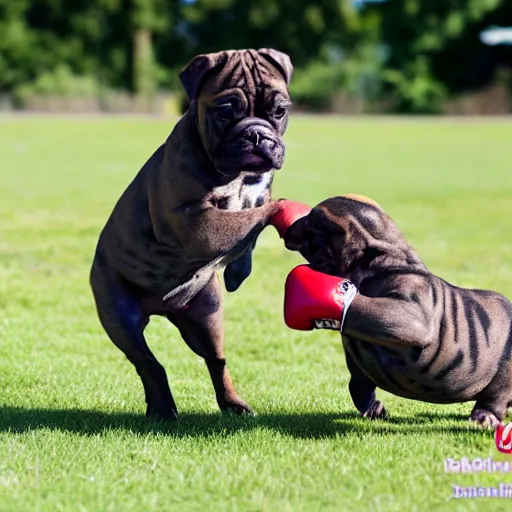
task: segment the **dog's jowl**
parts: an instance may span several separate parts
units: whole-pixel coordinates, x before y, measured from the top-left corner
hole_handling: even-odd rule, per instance
[[[120,198],[100,235],[91,272],[91,283],[100,321],[109,337],[135,367],[144,387],[148,415],[164,418],[176,418],[177,410],[164,369],[149,349],[143,333],[151,315],[164,315],[174,324],[189,347],[206,361],[220,409],[243,413],[252,410],[238,395],[231,382],[225,359],[221,285],[216,272],[223,269],[226,289],[235,291],[251,272],[251,255],[257,237],[275,211],[277,203],[270,198],[274,170],[282,168],[285,151],[282,137],[286,129],[290,102],[287,87],[293,70],[289,56],[271,49],[220,52],[198,56],[182,71],[181,78],[189,100],[189,108],[168,137],[142,168]]]

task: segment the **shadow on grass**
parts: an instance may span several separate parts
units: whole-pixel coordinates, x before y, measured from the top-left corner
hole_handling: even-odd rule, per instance
[[[468,426],[467,417],[463,415],[421,414],[409,417],[393,417],[383,421],[375,421],[359,418],[356,412],[336,413],[315,412],[307,413],[272,413],[260,414],[254,417],[241,417],[230,415],[199,413],[182,413],[177,421],[163,422],[146,419],[142,414],[110,412],[74,409],[33,409],[17,407],[0,406],[0,432],[20,433],[43,429],[73,432],[82,435],[91,435],[105,433],[111,431],[124,431],[136,433],[159,433],[177,438],[190,437],[228,436],[240,432],[247,432],[257,430],[269,430],[296,438],[309,439],[329,438],[354,434],[405,435],[413,433],[436,433],[463,434],[475,430]]]

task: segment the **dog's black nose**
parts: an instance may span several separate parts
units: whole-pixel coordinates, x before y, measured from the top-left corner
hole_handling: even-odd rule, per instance
[[[280,169],[284,158],[284,146],[278,137],[264,125],[259,124],[246,127],[241,136],[246,141],[247,147],[244,147],[244,151],[251,153],[254,156],[258,156],[266,160],[264,168],[271,163],[273,169]]]
[[[245,131],[243,135],[245,139],[252,143],[256,147],[258,147],[267,144],[273,140],[272,134],[267,131],[264,127],[258,126],[249,126]]]
[[[258,146],[260,142],[261,138],[261,136],[259,132],[257,131],[252,131],[247,135],[247,139],[256,146]]]
[[[257,130],[253,130],[245,134],[245,138],[253,145],[253,151],[258,151],[269,156],[274,151],[277,146],[277,141],[272,138],[268,136],[263,132]]]

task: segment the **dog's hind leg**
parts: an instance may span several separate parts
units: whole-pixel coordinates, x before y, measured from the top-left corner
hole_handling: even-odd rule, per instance
[[[500,354],[497,354],[498,358],[498,371],[488,385],[480,392],[476,398],[476,403],[470,417],[470,420],[485,427],[495,428],[498,424],[504,420],[507,415],[507,408],[512,404],[512,327],[509,328],[508,337]]]
[[[204,358],[209,371],[219,407],[222,411],[230,411],[240,414],[253,412],[247,403],[240,398],[234,389],[226,363],[224,351],[224,334],[222,300],[222,290],[218,276],[214,274],[208,283],[183,310],[169,314],[168,318],[179,330],[183,339],[196,354]]]
[[[510,398],[512,393],[512,361],[507,361],[507,363],[501,367],[497,374],[488,386],[477,396],[477,400],[470,417],[470,421],[474,422],[484,427],[491,428],[495,428],[498,424],[502,422],[507,415],[507,410],[511,402]]]
[[[351,376],[349,383],[349,391],[354,404],[363,417],[367,417],[371,419],[383,419],[387,417],[387,412],[382,402],[376,399],[375,391],[376,387],[375,383],[370,380],[359,368],[345,347],[346,362]]]
[[[469,420],[473,423],[484,428],[488,428],[493,429],[497,427],[502,421],[492,412],[491,408],[488,404],[481,402],[477,401],[471,413]]]
[[[100,321],[110,339],[125,355],[134,366],[143,384],[147,406],[146,415],[162,419],[175,419],[178,413],[176,405],[170,390],[165,370],[152,353],[149,348],[144,337],[143,332],[149,320],[140,307],[137,301],[128,291],[121,281],[104,268],[97,256],[93,264],[90,279]]]
[[[483,427],[494,428],[505,419],[510,402],[509,398],[511,390],[512,378],[505,379],[501,378],[495,378],[478,396],[469,420]]]

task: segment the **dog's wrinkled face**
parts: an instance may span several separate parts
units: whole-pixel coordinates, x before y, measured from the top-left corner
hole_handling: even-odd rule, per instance
[[[272,49],[228,51],[198,56],[182,71],[181,78],[190,101],[190,108],[195,109],[196,121],[203,146],[217,171],[226,176],[236,175],[242,171],[266,172],[272,169],[281,169],[284,160],[285,148],[282,138],[287,126],[289,108],[291,104],[287,89],[293,69],[290,59],[287,55]]]
[[[385,253],[396,240],[401,239],[401,234],[389,218],[375,202],[362,196],[351,195],[331,198],[324,201],[311,210],[309,215],[295,222],[289,229],[285,237],[286,247],[291,250],[299,251],[315,270],[329,274],[344,277],[355,267],[366,268],[377,257]]]

